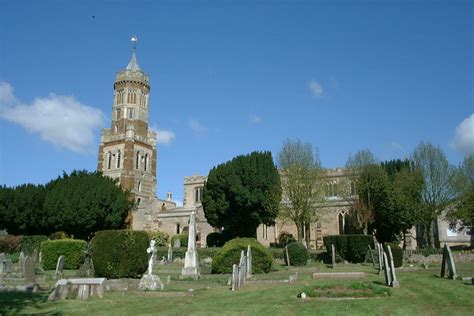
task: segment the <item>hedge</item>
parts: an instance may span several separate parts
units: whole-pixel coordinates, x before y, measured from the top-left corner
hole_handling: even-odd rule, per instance
[[[292,242],[287,245],[288,252],[288,256],[290,260],[290,265],[295,266],[303,266],[307,264],[308,258],[308,252],[305,246],[300,242]],[[284,255],[285,264],[289,265],[288,264],[286,254]]]
[[[331,243],[335,246],[337,252],[342,259],[354,263],[359,263],[364,261],[367,250],[369,245],[374,248],[373,237],[368,235],[332,235],[330,236],[324,236],[323,239],[327,252],[331,253]]]
[[[63,255],[67,258],[65,258],[64,269],[78,269],[84,261],[85,257],[85,251],[87,244],[84,240],[64,239],[59,239],[57,240],[46,240],[41,243],[42,261],[42,265],[45,270],[52,270],[56,269],[57,261],[60,256]]]
[[[167,233],[159,231],[147,231],[147,233],[149,237],[150,240],[155,240],[156,242],[156,246],[167,246],[170,240],[170,236]]]
[[[174,243],[176,239],[180,239],[180,246],[183,247],[187,247],[188,243],[188,234],[186,233],[183,233],[175,235],[171,238],[171,245],[174,246]]]
[[[242,249],[246,253],[248,245],[251,245],[252,257],[252,271],[255,273],[268,273],[271,268],[273,258],[269,250],[262,245],[254,238],[236,238],[227,242],[218,252],[215,256],[212,262],[212,273],[231,273],[233,264],[239,264]]]
[[[279,236],[279,241],[278,241],[281,247],[283,248],[290,243],[294,242],[296,241],[295,237],[292,234],[285,232]]]
[[[4,252],[5,253],[9,254],[13,253],[18,252],[20,251],[21,245],[22,236],[8,235],[3,235],[5,236],[0,236],[0,253]]]
[[[42,242],[48,240],[47,236],[41,235],[33,235],[29,236],[24,236],[22,237],[20,250],[24,252],[26,254],[31,254],[36,249],[39,251],[41,247]]]
[[[123,278],[136,278],[141,277],[148,267],[148,255],[146,250],[149,246],[149,239],[148,234],[144,231],[118,230],[106,230],[96,232],[92,242],[92,256],[96,277],[105,277],[110,279]]]

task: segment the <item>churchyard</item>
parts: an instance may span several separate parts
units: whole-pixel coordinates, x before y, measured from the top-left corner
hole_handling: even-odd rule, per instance
[[[352,315],[356,314],[435,315],[471,315],[474,308],[474,286],[470,280],[441,278],[441,262],[418,263],[406,260],[403,267],[395,269],[399,287],[386,286],[385,276],[379,273],[378,263],[368,262],[356,264],[338,262],[335,266],[311,259],[305,267],[288,266],[280,259],[273,260],[270,273],[251,274],[239,289],[232,291],[231,274],[211,274],[210,258],[199,258],[199,279],[183,275],[184,259],[178,258],[169,263],[161,258],[154,258],[151,274],[158,276],[163,284],[163,290],[139,290],[140,278],[108,279],[102,297],[90,297],[86,300],[71,299],[52,301],[47,299],[59,278],[76,278],[77,270],[44,270],[36,263],[34,277],[37,291],[23,291],[26,281],[19,262],[12,262],[10,273],[2,274],[2,286],[18,287],[18,291],[0,291],[0,314],[78,314],[82,315],[151,314],[179,315],[184,314],[237,314],[241,315],[290,314],[333,314]],[[470,261],[472,253],[464,254],[468,260],[460,260],[456,264],[456,272],[459,277],[474,276],[474,262]],[[312,278],[314,273],[343,274],[347,273],[348,277],[336,278]],[[349,276],[355,272],[362,272],[365,277],[353,279]],[[462,254],[455,254],[458,259]]]

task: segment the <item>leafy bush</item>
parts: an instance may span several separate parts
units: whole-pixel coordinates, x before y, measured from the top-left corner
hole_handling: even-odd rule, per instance
[[[171,245],[173,246],[176,239],[179,239],[180,241],[181,247],[187,247],[188,243],[188,234],[186,233],[182,233],[180,234],[174,235],[171,240]]]
[[[363,262],[369,245],[373,248],[373,237],[366,235],[333,235],[329,236],[324,236],[323,238],[325,246],[328,252],[331,253],[331,243],[335,246],[337,252],[343,260],[346,260],[350,262],[357,263]]]
[[[254,238],[237,238],[229,241],[221,248],[215,256],[212,263],[212,273],[231,273],[233,264],[238,264],[240,259],[241,252],[242,250],[247,251],[247,246],[250,245],[252,253],[252,269],[254,273],[268,273],[271,268],[273,258],[270,252]]]
[[[308,252],[306,248],[302,243],[298,242],[292,242],[287,245],[289,260],[290,258],[290,265],[295,266],[303,266],[307,264],[308,258]],[[285,264],[288,264],[286,254],[284,256]]]
[[[385,249],[384,249],[387,253],[388,256],[388,251],[386,246],[388,245],[390,246],[393,257],[394,263],[395,268],[400,267],[403,265],[403,251],[398,245],[390,243],[386,243],[384,246]]]
[[[147,231],[147,233],[149,237],[150,240],[155,240],[157,246],[167,246],[169,242],[170,238],[168,234],[164,232],[158,231]]]
[[[78,269],[83,262],[85,257],[85,251],[87,244],[84,240],[64,239],[59,239],[57,240],[46,240],[41,243],[42,261],[43,268],[46,270],[55,270],[58,258],[62,255],[66,256],[64,267],[66,269]]]
[[[3,235],[5,236],[0,236],[0,253],[3,252],[8,254],[18,252],[20,251],[22,236],[8,235]]]
[[[21,242],[21,251],[22,251],[26,254],[31,254],[36,248],[38,251],[42,248],[41,247],[42,242],[47,240],[48,239],[46,236],[42,235],[32,235],[30,236],[23,236]]]
[[[206,243],[207,247],[221,247],[222,245],[221,243],[222,237],[221,233],[215,232],[211,232],[213,233],[208,234],[206,238]]]
[[[283,248],[288,244],[296,241],[295,237],[291,234],[286,232],[283,232],[279,237],[279,243]]]
[[[119,278],[131,278],[140,277],[146,271],[148,264],[148,255],[146,251],[149,245],[149,238],[147,233],[143,231],[119,230],[106,230],[97,232],[92,240],[92,257],[96,276],[101,277],[105,277],[110,279]]]
[[[63,231],[61,231],[53,233],[48,236],[48,239],[53,240],[64,239],[68,239],[71,237],[68,234]]]

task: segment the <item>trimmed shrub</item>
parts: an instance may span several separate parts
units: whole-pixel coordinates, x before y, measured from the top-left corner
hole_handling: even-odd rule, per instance
[[[238,264],[240,259],[242,249],[246,252],[248,244],[251,246],[252,256],[252,269],[254,273],[268,273],[271,268],[273,258],[269,250],[262,245],[254,238],[236,238],[227,242],[218,252],[213,259],[212,266],[212,273],[232,273],[232,264]]]
[[[42,242],[48,240],[47,236],[41,235],[33,235],[29,236],[23,236],[21,242],[21,251],[22,251],[26,254],[31,254],[36,248],[39,252],[40,251]]]
[[[295,266],[303,266],[307,264],[308,258],[308,251],[301,242],[292,242],[287,245],[289,260],[290,258],[290,265]],[[284,259],[286,264],[288,265],[287,259],[285,251]]]
[[[155,240],[156,242],[156,246],[167,246],[169,242],[170,238],[168,234],[164,232],[158,231],[147,231],[147,233],[149,237],[150,240]]]
[[[148,234],[144,231],[120,230],[105,230],[97,232],[92,240],[92,257],[96,276],[101,277],[105,277],[110,279],[123,278],[136,278],[141,276],[146,270],[148,266],[148,255],[146,251],[149,245],[149,239]]]
[[[393,256],[394,264],[395,268],[400,267],[403,265],[403,251],[398,245],[390,243],[385,243],[384,245],[384,249],[387,253],[388,256],[388,254],[387,245],[390,245],[391,251]]]
[[[0,236],[0,253],[3,252],[8,254],[18,252],[20,251],[21,245],[22,236],[8,235],[3,235],[5,236]]]
[[[279,237],[279,243],[282,248],[283,248],[290,243],[294,242],[296,241],[295,237],[291,234],[286,232],[283,232]]]
[[[171,238],[171,245],[173,246],[176,239],[180,239],[181,248],[182,247],[187,247],[188,243],[188,233],[183,233],[175,235]]]
[[[207,247],[221,247],[222,245],[221,243],[222,237],[221,233],[215,232],[211,232],[213,233],[208,234],[206,238],[206,243]]]
[[[373,248],[374,246],[373,241],[373,237],[368,235],[332,235],[330,236],[324,236],[323,238],[324,244],[328,252],[331,253],[331,243],[335,246],[337,252],[342,259],[354,263],[359,263],[365,261],[365,255],[368,249],[368,244]]]
[[[52,240],[65,239],[69,239],[70,237],[64,231],[61,231],[53,233],[52,234],[48,236],[48,239]]]
[[[56,240],[46,240],[41,243],[42,261],[42,265],[45,270],[55,270],[58,258],[62,255],[66,256],[64,267],[66,269],[78,269],[84,261],[85,255],[84,251],[85,251],[87,244],[84,240],[65,239],[60,239]]]

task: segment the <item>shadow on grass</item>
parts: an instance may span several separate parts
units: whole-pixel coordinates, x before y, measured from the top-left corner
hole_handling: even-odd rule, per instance
[[[39,308],[41,304],[46,302],[48,295],[43,293],[13,292],[2,292],[0,295],[0,315],[16,315],[21,314],[23,310],[27,307],[34,307]],[[61,315],[57,312],[52,314],[50,312],[49,315]]]

